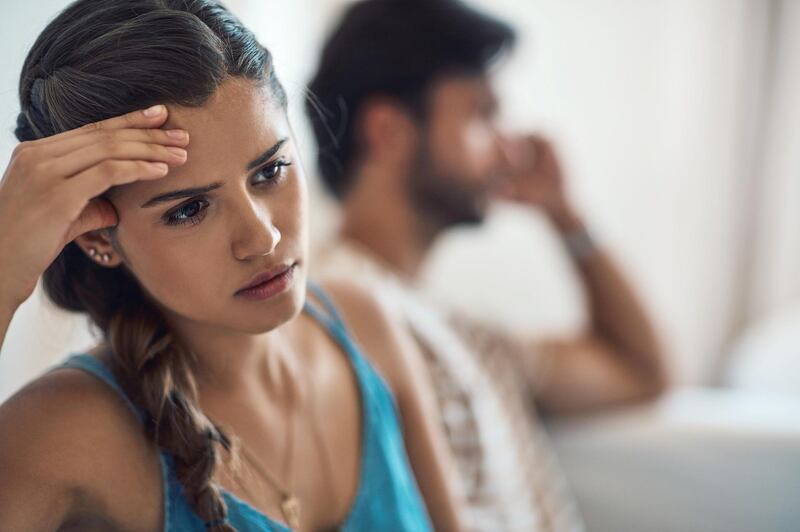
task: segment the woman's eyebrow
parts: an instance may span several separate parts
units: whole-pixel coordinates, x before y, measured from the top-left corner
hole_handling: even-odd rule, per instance
[[[212,183],[203,187],[186,188],[179,190],[174,190],[151,198],[142,204],[142,208],[150,207],[178,199],[206,194],[221,187],[223,183]],[[252,170],[267,163],[271,159],[272,159],[289,139],[288,137],[284,137],[270,147],[263,153],[251,161],[247,165],[247,169]]]
[[[141,208],[151,207],[159,204],[172,201],[183,198],[205,194],[219,188],[224,185],[221,183],[213,183],[203,187],[197,187],[177,190],[158,195],[141,205]]]
[[[288,136],[283,138],[277,141],[277,143],[268,149],[247,165],[247,170],[252,170],[261,166],[267,163],[280,149],[288,140]]]
[[[197,187],[178,190],[161,194],[150,199],[140,206],[143,208],[151,207],[159,204],[172,201],[183,198],[204,194],[212,191],[221,187],[223,183],[213,183],[204,187]],[[250,170],[257,168],[267,163],[280,149],[288,140],[288,137],[284,137],[248,164],[246,168]]]

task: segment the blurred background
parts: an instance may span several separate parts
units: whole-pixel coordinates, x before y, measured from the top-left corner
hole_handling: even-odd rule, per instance
[[[670,350],[677,388],[657,404],[553,427],[554,438],[590,531],[800,530],[800,510],[794,509],[800,490],[800,66],[800,2],[783,0],[475,0],[470,2],[513,23],[522,37],[516,51],[497,71],[505,123],[518,131],[539,130],[554,139],[568,172],[570,192],[585,213],[600,241],[614,252],[642,293]],[[482,228],[455,232],[440,242],[424,273],[426,288],[444,303],[514,329],[546,333],[576,330],[584,320],[581,291],[548,224],[529,212],[503,206]],[[314,176],[313,138],[302,111],[303,88],[314,68],[320,43],[347,0],[227,0],[229,5],[272,51],[292,103],[293,121],[310,176]],[[38,292],[17,313],[0,356],[0,401],[65,355],[92,343],[85,321],[52,309]],[[0,159],[6,162],[15,143],[13,128],[19,109],[16,91],[22,60],[39,31],[67,2],[63,0],[1,1],[6,9],[0,23],[0,125]],[[337,212],[312,178],[313,241],[321,242],[336,228]]]

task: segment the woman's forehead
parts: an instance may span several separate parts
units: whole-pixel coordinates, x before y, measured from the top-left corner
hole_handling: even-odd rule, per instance
[[[270,130],[285,123],[286,117],[284,109],[273,100],[268,87],[243,78],[233,78],[223,83],[202,107],[186,107],[168,104],[169,116],[163,129],[178,128],[188,130],[193,141],[205,142],[208,138],[220,143],[248,135],[270,134]]]
[[[203,186],[241,176],[248,172],[248,164],[283,139],[290,138],[290,129],[285,111],[281,107],[274,104],[267,89],[247,80],[234,79],[223,83],[205,106],[193,108],[168,105],[170,115],[164,129],[187,129],[191,138],[187,147],[188,157],[185,165],[172,167],[166,177],[153,181],[142,181],[122,187],[111,196],[116,199],[125,199],[125,203],[138,201],[149,195],[157,194],[177,187]]]

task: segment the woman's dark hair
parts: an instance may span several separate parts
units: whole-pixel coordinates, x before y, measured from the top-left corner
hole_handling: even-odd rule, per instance
[[[513,29],[503,22],[471,8],[459,0],[362,0],[349,7],[324,45],[318,69],[309,85],[306,108],[318,145],[318,167],[324,182],[332,193],[340,199],[345,196],[352,184],[354,164],[360,155],[357,128],[357,117],[363,103],[377,95],[392,98],[418,117],[425,118],[428,90],[440,77],[456,74],[485,74],[493,62],[514,44],[516,38]]]
[[[31,141],[156,104],[202,107],[225,80],[240,76],[266,87],[282,107],[287,100],[275,74],[270,54],[226,8],[211,0],[77,0],[56,17],[39,36],[24,62],[19,88],[21,109],[15,133],[19,141]],[[88,258],[74,243],[69,243],[43,275],[44,288],[51,301],[64,309],[88,314],[108,344],[113,371],[131,400],[146,413],[146,435],[173,458],[177,476],[191,504],[210,530],[233,531],[226,519],[227,508],[219,488],[212,480],[222,447],[229,452],[232,444],[225,434],[201,412],[198,406],[192,355],[170,330],[160,311],[125,267],[104,268]]]

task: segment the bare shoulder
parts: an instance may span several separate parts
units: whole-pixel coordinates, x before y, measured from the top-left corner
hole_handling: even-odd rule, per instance
[[[346,280],[339,279],[325,281],[321,287],[333,300],[349,331],[361,348],[362,352],[387,380],[395,393],[405,388],[406,381],[409,377],[409,363],[413,364],[413,360],[420,356],[416,345],[405,324],[377,294],[358,284]]]
[[[20,519],[29,519],[34,512],[42,512],[55,520],[69,514],[79,497],[92,498],[93,494],[113,494],[113,485],[131,479],[127,472],[131,466],[146,470],[148,451],[146,439],[133,412],[109,386],[93,376],[74,369],[57,369],[37,378],[0,406],[0,490],[0,514],[5,515],[14,508]],[[17,509],[21,504],[26,510]]]
[[[10,433],[19,438],[35,440],[35,444],[45,444],[54,438],[40,437],[49,434],[56,436],[78,436],[85,433],[85,437],[69,438],[68,447],[79,446],[80,442],[103,433],[119,434],[131,432],[136,427],[136,417],[119,395],[106,384],[88,373],[73,369],[59,369],[49,372],[31,382],[0,406],[0,429],[5,435]],[[61,446],[66,442],[60,441]]]
[[[65,473],[71,469],[70,463],[79,464],[88,460],[96,461],[104,455],[116,453],[118,445],[130,445],[131,439],[141,441],[139,435],[142,431],[133,412],[116,392],[97,378],[84,372],[72,369],[58,369],[39,377],[14,395],[0,407],[0,431],[4,436],[0,441],[0,462],[12,452],[16,462],[34,462],[43,469],[53,466]]]
[[[320,286],[333,300],[337,308],[348,321],[354,321],[356,326],[363,323],[374,326],[391,326],[391,319],[388,306],[379,298],[380,294],[358,283],[341,278],[324,280]]]
[[[331,279],[322,283],[321,288],[329,295],[349,330],[359,339],[365,339],[369,340],[373,337],[381,338],[385,341],[393,340],[396,335],[399,324],[390,314],[389,308],[379,299],[379,295],[359,284],[343,279]]]

